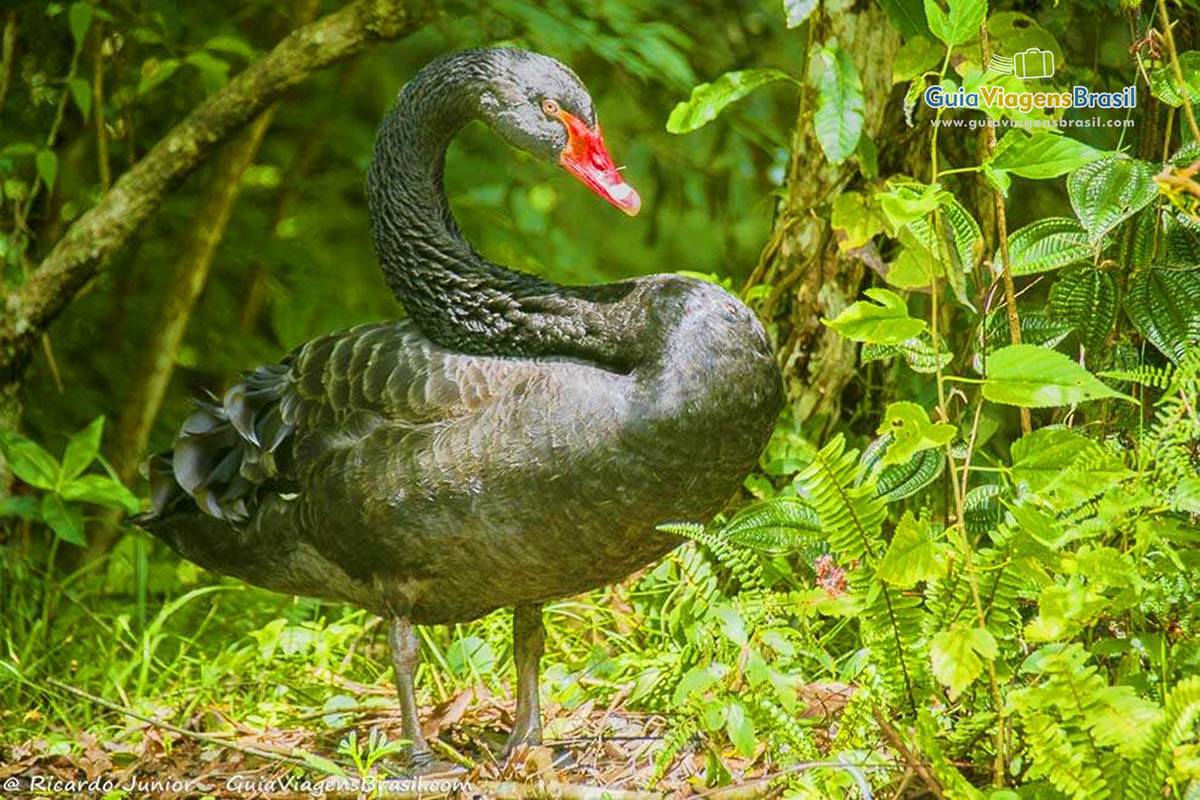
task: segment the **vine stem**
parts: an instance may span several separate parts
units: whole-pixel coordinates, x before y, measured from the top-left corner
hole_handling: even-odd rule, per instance
[[[1016,299],[1015,285],[1012,276],[1005,205],[1003,196],[999,189],[992,187],[996,221],[997,238],[1002,261],[1002,273],[1007,315],[1012,345],[1021,344],[1021,331]],[[985,66],[990,60],[990,43],[986,20],[980,25],[980,39],[982,62]],[[986,126],[986,155],[990,158],[998,144],[994,125]],[[1019,411],[1022,434],[1028,434],[1032,431],[1030,410],[1022,406]]]
[[[1163,28],[1163,34],[1174,76],[1178,85],[1184,113],[1195,141],[1200,143],[1200,129],[1196,121],[1187,85],[1184,79],[1173,35],[1172,27],[1167,10],[1165,0],[1157,0],[1157,5]]]
[[[960,483],[951,443],[947,441],[945,448],[956,512],[954,525],[948,530],[959,529],[961,549],[967,569],[968,581],[979,627],[986,631],[986,614],[979,589],[973,550],[965,525],[964,491],[967,485],[967,467]],[[989,688],[997,719],[994,741],[993,784],[999,787],[1005,786],[1006,760],[1006,741],[1003,699],[993,658],[984,658],[989,680]],[[1019,319],[1016,312],[1015,289],[1012,281],[1007,250],[1007,231],[1004,222],[1003,198],[995,191],[995,198],[1004,265],[1009,322],[1014,344],[1020,343]],[[936,275],[931,280],[931,337],[936,360],[939,352],[939,288]],[[939,363],[936,374],[939,412],[943,421],[949,422],[942,368]],[[936,208],[934,214],[935,245],[938,249],[937,256],[947,268],[953,268],[943,238],[935,233],[940,230]],[[931,140],[931,174],[934,184],[939,180],[937,141],[939,126],[935,124]],[[986,19],[980,27],[984,51],[984,65],[988,62]],[[988,156],[995,147],[995,130],[988,124]],[[1028,410],[1022,409],[1022,428],[1027,433],[1030,429]],[[945,76],[952,50],[948,46],[940,75]],[[939,107],[937,119],[942,115]]]

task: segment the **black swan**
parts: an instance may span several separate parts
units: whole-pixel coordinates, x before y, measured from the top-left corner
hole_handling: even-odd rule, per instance
[[[303,343],[280,363],[259,367],[232,386],[218,403],[203,403],[184,423],[171,452],[150,459],[153,509],[140,523],[188,560],[272,590],[354,603],[388,619],[403,730],[416,766],[433,760],[418,723],[413,681],[420,650],[412,625],[466,622],[501,607],[515,607],[513,634],[518,679],[515,724],[506,749],[541,742],[537,671],[544,644],[541,604],[616,581],[667,553],[681,540],[654,530],[657,523],[708,518],[735,492],[764,447],[782,402],[781,378],[761,323],[735,296],[709,283],[668,273],[599,286],[564,286],[488,262],[465,241],[452,218],[442,187],[444,154],[451,139],[469,121],[481,119],[510,144],[560,165],[613,205],[634,216],[641,203],[605,150],[591,98],[573,71],[548,56],[514,49],[476,49],[437,58],[411,79],[380,128],[367,183],[372,231],[387,283],[408,312],[408,319],[364,325]]]

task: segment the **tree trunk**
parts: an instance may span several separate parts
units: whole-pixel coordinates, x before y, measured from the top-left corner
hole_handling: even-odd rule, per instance
[[[856,346],[826,328],[819,319],[834,317],[858,295],[865,271],[863,261],[838,252],[828,219],[828,203],[857,176],[853,159],[841,165],[829,164],[816,139],[812,119],[814,92],[806,87],[791,142],[791,157],[784,195],[778,202],[772,233],[754,278],[775,284],[762,310],[763,316],[779,323],[778,353],[784,370],[786,390],[798,422],[812,421],[820,427],[813,434],[821,437],[840,415],[842,393],[856,373]],[[841,48],[850,53],[863,83],[865,102],[864,137],[878,138],[892,91],[891,64],[900,39],[877,4],[860,2],[857,7],[809,22],[818,26],[812,41],[821,42],[836,37]]]
[[[112,186],[99,203],[75,221],[25,283],[3,298],[4,311],[0,321],[0,406],[0,421],[20,415],[14,404],[26,364],[44,329],[97,273],[107,257],[124,244],[162,203],[164,196],[248,122],[316,70],[354,54],[376,42],[399,38],[421,27],[436,14],[435,0],[355,0],[341,9],[289,34],[267,55],[243,71],[197,107]]]

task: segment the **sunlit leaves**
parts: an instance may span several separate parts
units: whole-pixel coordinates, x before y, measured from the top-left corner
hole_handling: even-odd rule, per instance
[[[987,0],[949,0],[948,11],[942,8],[938,0],[924,0],[926,18],[930,31],[949,48],[969,41],[977,37],[987,13]]]
[[[97,417],[83,429],[70,437],[66,446],[62,462],[62,473],[64,479],[69,480],[76,478],[94,461],[99,452],[103,428],[104,417]]]
[[[1128,396],[1112,389],[1068,357],[1056,351],[1028,344],[1020,344],[1001,348],[988,356],[986,369],[987,377],[983,385],[984,397],[993,402],[1033,408],[1071,405],[1093,399],[1112,398],[1131,400]]]
[[[1149,203],[1159,193],[1153,178],[1155,170],[1148,164],[1122,155],[1110,155],[1077,169],[1068,179],[1068,191],[1072,207],[1087,233],[1089,241],[1095,244],[1118,225]]]
[[[876,432],[880,434],[889,433],[893,439],[880,463],[886,465],[905,463],[918,451],[941,446],[949,442],[956,433],[956,429],[952,424],[931,422],[925,409],[913,402],[903,401],[889,404],[884,417]]]
[[[863,195],[858,192],[848,191],[840,194],[834,199],[830,219],[840,252],[844,252],[857,249],[868,243],[875,236],[884,230],[884,221]]]
[[[938,184],[898,183],[891,184],[887,190],[876,193],[875,198],[883,212],[894,229],[899,229],[916,220],[920,219],[933,212],[950,195]]]
[[[876,302],[858,301],[847,308],[833,320],[822,320],[823,323],[847,338],[855,341],[897,345],[920,334],[925,328],[924,321],[910,317],[904,300],[889,290],[878,288],[866,289],[865,294]]]
[[[834,43],[814,51],[810,61],[810,80],[817,90],[817,105],[813,119],[814,129],[819,143],[827,158],[834,163],[840,163],[854,153],[862,132],[864,120],[864,100],[861,80],[850,54]]]
[[[930,647],[932,674],[948,688],[951,699],[955,699],[983,673],[985,660],[995,659],[997,655],[997,644],[993,636],[986,629],[957,624],[948,630],[941,631],[934,635]]]
[[[936,537],[929,522],[914,517],[911,511],[906,511],[899,523],[886,552],[877,569],[878,578],[903,588],[913,587],[917,582],[940,576],[944,571]]]
[[[795,28],[801,25],[805,22],[815,9],[817,5],[817,0],[783,0],[783,6],[785,13],[786,26],[789,28]]]
[[[682,134],[696,130],[712,121],[728,106],[761,86],[780,80],[796,81],[793,77],[777,69],[764,68],[729,72],[710,83],[702,83],[693,88],[689,99],[676,105],[668,118],[666,129],[669,133]]]
[[[1179,61],[1184,80],[1182,91],[1171,64],[1164,63],[1149,72],[1150,91],[1154,97],[1174,107],[1181,107],[1183,90],[1187,93],[1189,100],[1194,104],[1200,103],[1200,51],[1185,51],[1179,54]]]

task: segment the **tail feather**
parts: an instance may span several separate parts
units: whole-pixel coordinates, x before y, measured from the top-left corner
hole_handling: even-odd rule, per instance
[[[234,523],[246,521],[253,512],[259,487],[279,475],[280,467],[277,452],[294,430],[295,399],[289,390],[291,385],[290,370],[287,364],[261,366],[229,389],[219,403],[200,402],[184,423],[171,451],[153,456],[148,463],[153,509],[148,519],[161,518],[191,502],[207,515]]]

